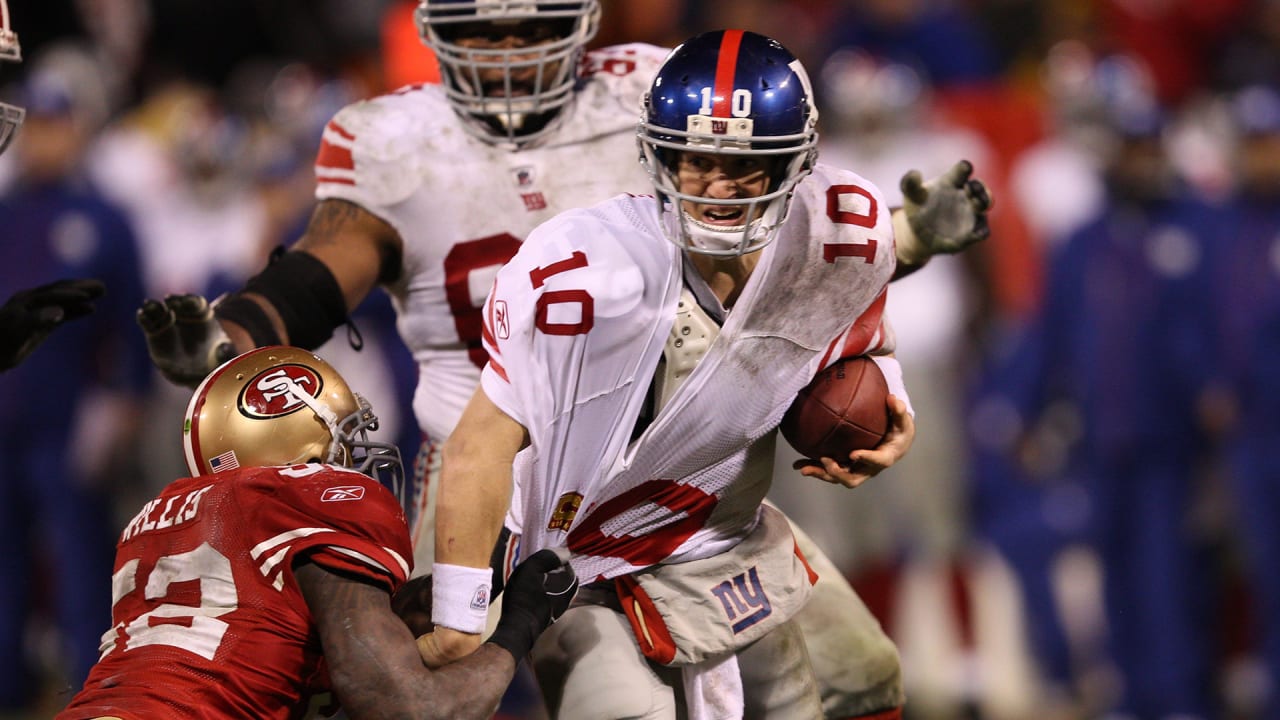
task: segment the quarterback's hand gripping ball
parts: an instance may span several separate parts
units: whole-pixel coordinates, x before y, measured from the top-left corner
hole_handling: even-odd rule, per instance
[[[889,429],[890,419],[886,403],[889,391],[884,375],[873,360],[865,355],[842,360],[818,373],[810,383],[800,391],[781,421],[780,432],[790,445],[805,457],[813,459],[828,457],[847,464],[851,451],[863,449],[874,449],[883,441]]]
[[[236,355],[234,347],[214,315],[212,307],[204,297],[194,294],[168,295],[163,302],[148,298],[137,312],[136,318],[145,335],[150,356],[161,373],[173,383],[194,388],[215,368]]]
[[[910,227],[919,242],[920,261],[935,254],[951,254],[959,252],[971,245],[987,238],[990,233],[987,215],[993,205],[991,195],[982,181],[972,177],[973,167],[969,161],[961,160],[940,176],[924,182],[919,171],[913,170],[904,175],[899,184],[904,197],[903,209]]]

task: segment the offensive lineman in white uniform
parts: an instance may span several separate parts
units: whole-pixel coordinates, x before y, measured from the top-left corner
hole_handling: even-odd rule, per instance
[[[491,548],[504,522],[521,537],[520,553],[567,545],[578,575],[591,585],[532,654],[534,667],[555,718],[815,718],[824,712],[816,680],[793,617],[805,605],[814,579],[779,511],[761,504],[770,486],[777,425],[795,395],[821,369],[846,356],[891,354],[893,337],[881,313],[896,264],[891,216],[880,190],[855,173],[815,164],[817,113],[806,72],[790,52],[771,39],[739,29],[699,34],[673,51],[651,84],[639,133],[643,160],[659,199],[629,194],[560,215],[536,230],[496,278],[485,309],[485,343],[491,357],[477,391],[445,446],[438,512],[433,614],[435,646],[450,660],[478,646],[484,618],[472,599],[485,595]],[[890,383],[891,432],[879,447],[805,467],[805,475],[854,487],[905,455],[915,431],[895,359],[877,358]]]
[[[184,295],[146,304],[139,314],[158,366],[174,381],[196,383],[231,342],[239,349],[282,341],[309,348],[322,343],[376,284],[388,288],[398,312],[400,331],[420,364],[420,376],[414,406],[425,437],[418,480],[433,478],[439,469],[438,445],[450,433],[478,380],[487,355],[481,343],[481,305],[496,273],[534,227],[563,210],[595,203],[621,190],[648,192],[651,184],[635,162],[634,109],[666,51],[647,45],[625,45],[579,55],[596,30],[598,2],[537,3],[499,0],[475,2],[424,1],[418,10],[424,37],[441,62],[444,86],[413,87],[344,109],[329,125],[317,162],[319,204],[303,239],[239,292],[218,302],[214,323],[202,298]],[[850,632],[838,642],[859,650],[834,653],[829,682],[837,718],[898,705],[902,701],[895,649],[834,569],[825,575],[848,611],[836,621]],[[899,255],[903,266],[922,263],[933,252],[953,252],[985,236],[986,194],[964,165],[916,193],[919,205],[909,204],[916,233],[906,230],[905,213],[897,213]],[[433,556],[430,502],[436,482],[418,485],[414,553],[423,572]]]

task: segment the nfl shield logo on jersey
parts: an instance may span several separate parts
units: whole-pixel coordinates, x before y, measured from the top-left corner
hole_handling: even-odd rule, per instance
[[[524,188],[531,186],[534,182],[535,176],[534,168],[531,166],[524,166],[513,169],[513,177],[516,183],[517,187]]]

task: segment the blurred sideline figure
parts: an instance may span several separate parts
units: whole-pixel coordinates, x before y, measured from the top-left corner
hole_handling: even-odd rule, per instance
[[[348,718],[489,718],[533,639],[567,607],[577,588],[572,572],[552,551],[531,557],[511,574],[504,613],[488,643],[468,658],[435,672],[424,667],[413,633],[392,608],[391,597],[408,579],[412,561],[408,529],[397,493],[403,490],[403,471],[396,447],[371,438],[379,423],[370,405],[318,356],[294,347],[267,347],[241,355],[209,375],[192,396],[182,430],[191,477],[175,481],[140,509],[119,535],[111,597],[112,624],[103,636],[103,654],[82,688],[57,720],[158,717],[300,718],[315,695],[331,691]]]
[[[110,589],[110,539],[117,524],[114,501],[136,482],[138,427],[152,376],[144,344],[127,334],[132,305],[144,299],[135,234],[123,212],[104,197],[84,173],[85,150],[105,117],[92,60],[78,46],[48,46],[35,58],[19,90],[27,114],[21,137],[5,155],[12,161],[10,183],[0,190],[0,286],[8,288],[39,278],[94,277],[94,281],[66,280],[18,295],[0,313],[5,344],[27,331],[25,350],[43,341],[26,362],[0,376],[0,450],[6,459],[0,470],[0,536],[9,549],[0,565],[0,705],[13,708],[34,707],[42,690],[80,684],[97,656],[97,638],[108,615],[100,599]],[[96,312],[44,338],[59,320],[86,314],[96,305]],[[22,308],[20,328],[9,327],[14,305]],[[50,298],[64,298],[66,306],[45,303]]]
[[[1022,429],[1024,458],[1053,454],[1043,443],[1055,440],[1032,432],[1057,406],[1067,405],[1078,420],[1056,476],[1076,476],[1086,498],[1086,536],[1101,561],[1106,654],[1118,673],[1111,695],[1091,699],[1099,711],[1140,718],[1215,718],[1212,682],[1211,575],[1204,542],[1191,515],[1210,445],[1201,409],[1215,363],[1206,361],[1205,348],[1213,348],[1216,314],[1208,301],[1209,269],[1222,250],[1223,213],[1203,201],[1174,170],[1167,148],[1168,111],[1159,105],[1143,64],[1125,56],[1111,56],[1093,68],[1109,146],[1100,170],[1105,193],[1100,209],[1049,251],[1046,303],[1024,338],[1023,366],[1008,374],[1003,389],[1026,422]]]
[[[13,368],[26,357],[59,325],[92,312],[94,300],[103,294],[104,288],[100,280],[92,279],[61,280],[13,293],[0,308],[0,372]],[[0,63],[19,63],[22,59],[20,41],[10,22],[7,0],[0,0]],[[0,102],[0,155],[8,148],[23,123],[25,112],[21,106]]]
[[[635,107],[666,50],[632,43],[583,53],[596,30],[600,9],[597,1],[486,4],[428,0],[418,6],[423,38],[440,62],[443,84],[408,88],[342,109],[326,128],[317,159],[317,205],[305,233],[294,246],[212,309],[197,295],[150,302],[139,312],[156,363],[173,381],[197,383],[227,352],[282,341],[311,348],[325,342],[360,302],[379,284],[392,295],[402,336],[420,370],[413,404],[425,439],[416,464],[412,512],[418,573],[429,572],[434,551],[434,498],[440,463],[439,447],[454,427],[488,357],[482,343],[481,306],[495,275],[533,228],[561,211],[592,204],[620,192],[649,193],[652,185],[635,160]],[[834,646],[822,670],[836,717],[901,703],[896,650],[838,573],[824,573],[819,596],[831,589],[845,617],[814,624],[821,630],[809,640]],[[946,180],[916,181],[917,200],[896,213],[900,272],[906,274],[937,252],[954,252],[986,236],[987,193],[962,163]],[[824,561],[816,548],[805,547],[806,555]]]
[[[161,296],[182,289],[214,297],[241,287],[280,242],[298,237],[311,210],[314,175],[311,161],[327,120],[353,97],[351,86],[298,63],[279,64],[260,61],[241,65],[222,89],[190,81],[167,80],[153,87],[143,103],[120,118],[94,144],[90,167],[94,178],[109,185],[112,197],[127,209],[138,230],[149,296]],[[385,297],[378,297],[352,312],[362,343],[358,352],[343,337],[316,349],[379,407],[383,430],[412,440],[401,445],[408,457],[414,454],[419,440],[408,408],[415,368],[395,335],[393,313]],[[149,432],[162,433],[182,417],[187,391],[163,382],[150,399],[146,420]],[[185,465],[176,448],[160,447],[147,454],[145,492],[125,503],[128,508],[149,498]],[[403,356],[393,369],[388,359],[393,349]]]
[[[1227,96],[1237,135],[1235,170],[1239,181],[1230,205],[1230,221],[1219,235],[1230,251],[1217,254],[1214,285],[1222,338],[1219,369],[1228,396],[1219,431],[1232,488],[1240,543],[1243,549],[1246,576],[1253,593],[1253,651],[1262,659],[1263,677],[1259,718],[1280,718],[1280,579],[1274,570],[1280,566],[1280,468],[1280,387],[1275,370],[1275,359],[1280,356],[1280,85],[1273,81],[1247,83]]]

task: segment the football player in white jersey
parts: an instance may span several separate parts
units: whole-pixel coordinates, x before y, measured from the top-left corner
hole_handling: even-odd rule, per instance
[[[452,431],[488,357],[482,342],[481,306],[495,275],[533,228],[562,211],[593,204],[622,191],[649,193],[652,185],[635,160],[635,108],[667,51],[638,43],[583,52],[596,29],[599,9],[597,1],[563,2],[423,0],[418,12],[423,38],[440,60],[444,84],[409,88],[343,109],[327,127],[317,162],[317,207],[304,237],[242,290],[217,302],[216,313],[198,296],[177,296],[150,302],[139,312],[156,363],[172,381],[196,384],[222,356],[254,346],[282,342],[308,347],[319,346],[373,288],[381,284],[394,298],[401,334],[420,365],[414,408],[425,438],[419,457],[414,507],[415,558],[420,572],[428,570],[433,553],[432,505],[439,468],[439,444]],[[901,701],[896,650],[833,567],[817,592],[830,586],[848,612],[838,623],[858,640],[830,631],[810,640],[837,644],[824,686],[850,703],[832,717],[846,717]],[[936,252],[954,252],[985,236],[988,198],[963,162],[948,175],[921,186],[917,175],[904,212],[895,212],[900,269],[919,264]]]
[[[348,717],[489,718],[535,637],[567,607],[576,580],[554,551],[529,560],[506,585],[507,609],[487,648],[456,665],[432,672],[424,666],[414,637],[392,608],[391,596],[405,584],[411,569],[410,539],[402,507],[388,487],[402,485],[401,459],[397,448],[370,439],[378,421],[371,408],[330,365],[311,353],[292,347],[266,347],[238,356],[210,374],[192,396],[184,423],[184,444],[191,477],[173,482],[139,511],[120,535],[113,579],[112,626],[103,634],[102,656],[58,720],[114,720],[150,717],[301,718],[313,694],[332,691]]]
[[[777,42],[752,32],[725,29],[696,36],[671,52],[651,84],[640,125],[641,165],[652,179],[657,198],[628,194],[558,216],[535,230],[497,276],[485,308],[484,342],[490,357],[479,387],[445,446],[437,522],[433,635],[427,636],[429,665],[461,656],[478,645],[485,618],[469,600],[484,595],[489,576],[489,553],[504,525],[521,536],[519,554],[567,546],[578,575],[591,581],[557,627],[535,645],[532,661],[554,718],[814,718],[824,714],[820,692],[794,616],[804,607],[815,579],[780,512],[762,503],[771,481],[777,425],[796,394],[818,371],[844,357],[873,355],[889,380],[891,431],[877,448],[812,461],[801,474],[853,487],[902,458],[914,438],[914,425],[882,308],[896,265],[893,224],[881,190],[852,172],[816,164],[817,113],[808,77],[798,60]]]
[[[93,312],[93,302],[105,292],[103,284],[97,279],[64,279],[14,293],[0,308],[0,372],[13,368],[24,359],[60,324]],[[6,0],[0,0],[0,63],[19,63],[22,59],[20,41],[12,27]],[[24,108],[0,102],[0,155],[4,152],[13,140],[25,117]]]

